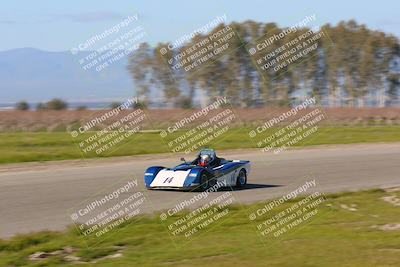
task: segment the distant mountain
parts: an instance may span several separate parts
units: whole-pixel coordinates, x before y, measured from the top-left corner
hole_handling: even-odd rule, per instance
[[[0,52],[0,103],[12,102],[24,99],[30,101],[45,101],[55,97],[62,98],[66,100],[80,100],[111,99],[124,99],[133,95],[134,89],[133,83],[126,69],[127,61],[126,57],[123,58],[110,65],[102,71],[98,72],[93,68],[85,71],[79,63],[79,60],[90,54],[90,52],[80,52],[74,56],[70,51],[62,52],[51,52],[30,48],[17,49]]]

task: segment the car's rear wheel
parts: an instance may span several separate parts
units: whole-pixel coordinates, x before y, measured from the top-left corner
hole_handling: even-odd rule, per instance
[[[240,188],[244,188],[246,186],[247,182],[247,174],[245,169],[241,169],[238,175],[236,183],[236,187]]]
[[[208,177],[206,173],[203,173],[201,176],[200,180],[200,184],[199,189],[200,191],[204,191],[208,189],[209,187],[209,181]]]

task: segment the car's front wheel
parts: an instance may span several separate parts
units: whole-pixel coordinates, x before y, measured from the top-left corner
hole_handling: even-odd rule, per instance
[[[247,174],[245,169],[241,169],[238,175],[236,183],[236,187],[240,188],[244,188],[246,186],[247,182]]]

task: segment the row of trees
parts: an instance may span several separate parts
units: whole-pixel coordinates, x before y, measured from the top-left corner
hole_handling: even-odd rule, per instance
[[[45,103],[41,103],[41,102],[36,105],[36,110],[63,110],[68,108],[68,103],[60,99],[55,98]],[[18,110],[30,110],[31,108],[30,104],[27,102],[23,100],[24,101],[17,102],[15,106],[15,109]]]
[[[200,95],[210,100],[215,96],[227,96],[235,106],[250,107],[265,105],[289,105],[295,96],[315,96],[328,106],[364,106],[368,105],[385,106],[398,102],[400,69],[400,46],[397,38],[379,31],[373,31],[353,21],[342,22],[335,26],[325,25],[320,29],[325,33],[324,38],[317,40],[317,50],[300,64],[293,64],[281,71],[267,70],[260,74],[247,50],[258,39],[272,32],[280,32],[284,30],[273,23],[259,23],[252,21],[229,24],[241,38],[233,38],[228,42],[232,52],[227,53],[192,73],[187,73],[181,69],[173,70],[165,63],[166,59],[171,58],[208,36],[198,34],[188,44],[162,55],[159,49],[166,47],[169,43],[161,43],[152,48],[145,42],[130,58],[128,69],[134,81],[138,97],[146,104],[152,104],[153,97],[159,97],[172,106],[191,107],[198,104],[194,100]],[[283,44],[310,30],[304,28],[270,45],[268,51],[273,51]],[[213,34],[226,26],[221,24],[208,34]]]
[[[44,103],[41,102],[36,105],[36,110],[64,110],[68,108],[68,103],[65,101],[61,99],[56,98]],[[18,102],[15,105],[15,109],[18,110],[24,111],[32,109],[31,108],[31,106],[27,101],[23,100]],[[108,107],[111,109],[114,109],[118,107],[123,103],[121,102],[111,102]],[[146,108],[146,106],[142,103],[136,103],[136,105],[131,107],[132,108]],[[86,106],[82,105],[75,107],[76,110],[86,110],[87,108]]]

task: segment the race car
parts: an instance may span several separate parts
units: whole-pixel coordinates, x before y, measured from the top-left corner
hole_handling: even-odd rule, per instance
[[[217,184],[226,187],[235,187],[242,188],[246,186],[248,177],[250,170],[250,162],[245,160],[225,160],[227,159],[217,157],[216,152],[212,149],[203,149],[193,161],[188,162],[183,158],[180,159],[185,162],[172,168],[168,168],[160,166],[155,166],[148,168],[145,172],[144,178],[145,184],[148,189],[171,189],[192,191],[190,190],[204,191]]]

